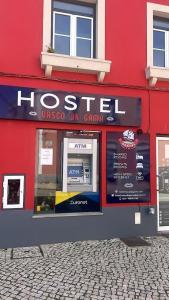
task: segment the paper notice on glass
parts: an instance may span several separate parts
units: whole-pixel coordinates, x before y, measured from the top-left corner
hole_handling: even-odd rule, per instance
[[[40,154],[40,165],[52,165],[53,163],[53,149],[47,148],[42,148]]]
[[[167,145],[169,144],[165,145],[165,159],[169,159],[169,145]]]

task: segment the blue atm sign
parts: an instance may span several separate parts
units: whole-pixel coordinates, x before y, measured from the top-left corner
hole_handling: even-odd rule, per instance
[[[82,177],[83,175],[83,170],[82,166],[68,166],[68,177]]]

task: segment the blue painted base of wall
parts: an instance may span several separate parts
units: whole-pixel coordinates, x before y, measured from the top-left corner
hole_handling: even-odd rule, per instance
[[[157,215],[148,215],[148,207],[140,207],[141,217],[141,224],[135,225],[135,212],[139,211],[139,207],[114,207],[112,208],[107,208],[103,209],[103,215],[77,216],[72,217],[36,218],[32,218],[33,214],[33,211],[18,211],[20,210],[4,211],[0,211],[0,248],[38,245],[42,244],[62,242],[69,241],[107,239],[118,237],[128,237],[141,235],[142,236],[149,236],[157,234]]]

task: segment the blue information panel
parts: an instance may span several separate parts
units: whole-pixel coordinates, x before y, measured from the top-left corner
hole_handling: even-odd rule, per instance
[[[107,203],[125,203],[150,202],[150,175],[149,138],[149,134],[143,134],[139,135],[135,133],[131,130],[127,130],[123,132],[113,133],[111,132],[107,133]]]

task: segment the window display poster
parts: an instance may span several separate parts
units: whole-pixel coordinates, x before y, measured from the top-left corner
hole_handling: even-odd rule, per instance
[[[92,191],[86,192],[70,192],[56,191],[55,204],[55,212],[58,213],[69,213],[88,212],[99,212],[100,210],[100,196],[99,192],[90,192]]]
[[[53,163],[53,149],[49,148],[42,148],[41,150],[40,161],[40,165],[52,165]]]
[[[122,132],[108,132],[107,135],[107,203],[130,203],[149,202],[150,198],[150,157],[149,134],[138,134],[129,129]]]

